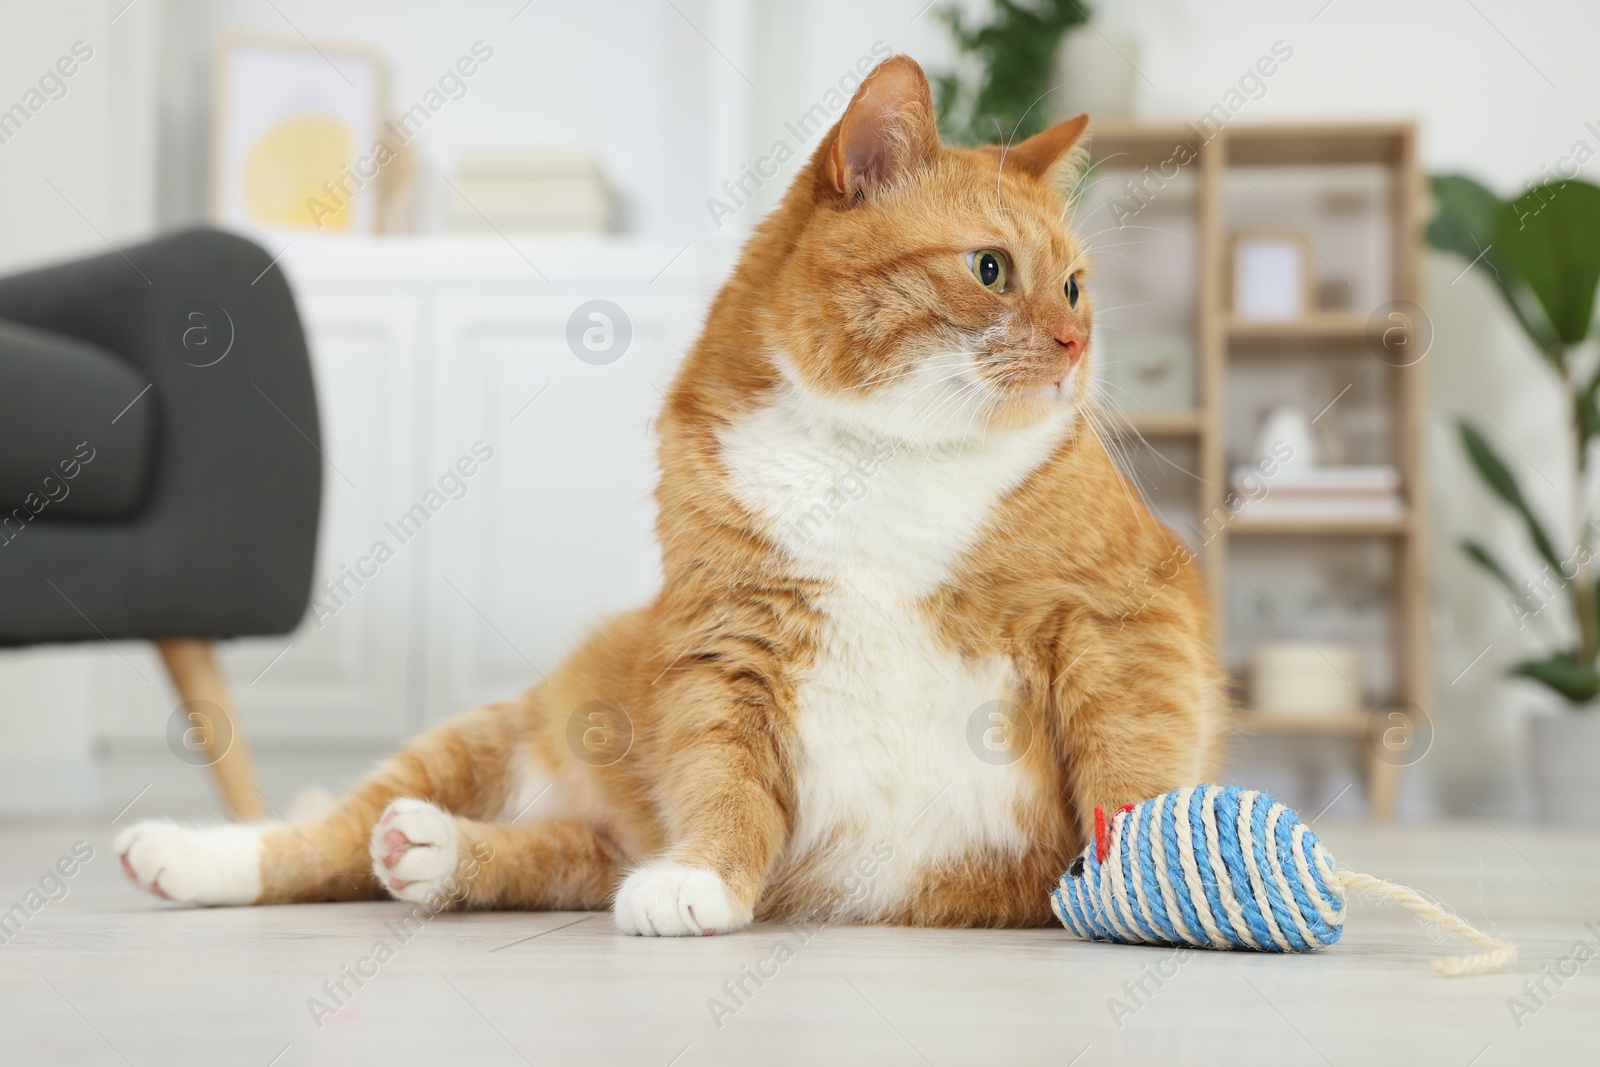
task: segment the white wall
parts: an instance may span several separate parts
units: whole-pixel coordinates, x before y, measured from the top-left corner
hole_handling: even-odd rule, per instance
[[[1190,119],[1212,104],[1273,41],[1281,38],[1296,50],[1261,101],[1251,103],[1240,119],[1415,117],[1423,124],[1426,162],[1432,170],[1470,169],[1491,184],[1508,189],[1567,151],[1586,120],[1600,117],[1600,76],[1588,48],[1600,23],[1600,8],[1583,0],[1413,0],[1403,3],[1377,0],[1259,0],[1134,0],[1116,5],[1102,3],[1106,22],[1134,29],[1141,39],[1140,113]]]
[[[714,143],[739,127],[738,114],[726,114],[715,90],[727,69],[701,32],[729,53],[739,52],[744,18],[742,6],[711,0],[683,0],[675,6],[648,0],[526,5],[526,0],[460,3],[286,0],[270,5],[254,0],[220,0],[196,9],[184,5],[169,35],[186,88],[168,96],[164,121],[204,135],[210,102],[198,91],[217,37],[236,34],[359,44],[386,59],[388,108],[397,114],[414,104],[478,40],[493,51],[459,97],[437,113],[411,144],[419,152],[425,222],[436,220],[439,201],[449,193],[439,183],[461,151],[531,144],[589,147],[596,150],[625,203],[633,228],[658,237],[694,236],[704,228],[698,215],[683,209],[707,182]],[[198,197],[169,209],[202,218],[204,201]]]
[[[112,21],[123,4],[117,0],[56,4],[8,4],[0,21],[0,110],[25,101],[38,108],[0,147],[0,271],[52,258],[102,252],[152,229],[154,133],[153,19],[134,11]],[[92,802],[94,787],[92,747],[100,701],[99,666],[116,655],[109,648],[71,647],[0,655],[0,811],[81,808]],[[40,78],[77,44],[87,59],[67,65],[75,73],[40,90]]]
[[[112,21],[122,5],[115,0],[77,0],[68,4],[8,4],[0,21],[0,109],[11,108],[39,86],[39,79],[78,44],[90,57],[78,63],[58,99],[47,99],[17,133],[0,145],[0,202],[6,205],[0,230],[0,269],[52,256],[106,251],[106,240],[119,242],[150,228],[154,215],[152,196],[155,115],[151,106],[154,91],[153,46],[155,23],[148,12],[130,11]]]
[[[949,56],[941,30],[922,0],[865,3],[860,0],[601,0],[580,4],[537,3],[512,21],[525,0],[425,3],[222,0],[212,4],[167,0],[79,0],[55,5],[7,3],[0,40],[0,102],[10,104],[77,38],[91,42],[96,56],[0,155],[0,268],[104,248],[100,235],[119,244],[169,224],[203,217],[209,45],[219,32],[237,30],[372,42],[392,60],[391,106],[405,106],[476,38],[491,42],[497,54],[470,90],[426,128],[419,144],[435,174],[462,148],[526,141],[590,144],[600,149],[644,236],[724,245],[736,240],[796,169],[794,162],[722,230],[712,225],[705,201],[784,134],[784,122],[813,105],[877,40],[937,65]],[[1140,115],[1187,119],[1208,108],[1275,39],[1288,41],[1296,53],[1240,119],[1413,115],[1421,121],[1429,170],[1468,170],[1507,192],[1565,153],[1600,113],[1600,69],[1588,55],[1600,33],[1600,6],[1576,0],[1428,0],[1401,4],[1388,0],[1100,0],[1098,23],[1136,35]],[[1499,597],[1461,564],[1450,544],[1462,530],[1477,529],[1499,545],[1520,546],[1519,531],[1486,501],[1442,429],[1447,412],[1469,410],[1464,394],[1557,485],[1564,484],[1562,442],[1550,431],[1550,384],[1485,287],[1443,260],[1430,270],[1430,304],[1440,329],[1432,367],[1440,430],[1434,434],[1439,620],[1439,747],[1427,762],[1433,795],[1444,807],[1461,806],[1448,782],[1460,783],[1490,811],[1517,807],[1516,781],[1505,758],[1532,693],[1499,680],[1501,668],[1522,650]],[[90,749],[94,687],[73,664],[111,662],[111,651],[87,649],[0,656],[0,752],[82,765]],[[1540,477],[1523,479],[1537,506],[1552,509],[1556,494]],[[1457,687],[1447,684],[1487,643],[1491,650]],[[1531,554],[1507,547],[1520,572],[1536,572]],[[72,206],[43,183],[48,176]]]

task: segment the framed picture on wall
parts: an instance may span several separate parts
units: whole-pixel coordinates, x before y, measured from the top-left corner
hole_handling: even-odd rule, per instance
[[[211,216],[217,224],[234,229],[306,231],[335,234],[373,233],[379,228],[381,170],[386,161],[380,129],[384,97],[384,67],[377,54],[353,46],[319,45],[268,37],[234,36],[220,41],[216,57],[212,144]]]
[[[1300,319],[1310,313],[1314,306],[1315,281],[1313,277],[1309,246],[1303,236],[1292,230],[1245,230],[1234,233],[1232,264],[1232,314],[1240,320],[1279,321]]]

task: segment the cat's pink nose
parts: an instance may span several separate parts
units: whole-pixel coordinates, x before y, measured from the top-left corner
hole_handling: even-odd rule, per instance
[[[1075,362],[1082,354],[1086,345],[1086,338],[1085,331],[1078,325],[1070,321],[1064,321],[1056,328],[1055,339],[1062,347],[1069,362]]]

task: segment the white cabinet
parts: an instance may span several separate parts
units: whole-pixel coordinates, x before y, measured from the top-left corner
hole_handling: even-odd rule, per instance
[[[368,737],[392,735],[408,728],[412,664],[406,652],[412,596],[422,560],[397,543],[384,524],[402,511],[413,488],[412,469],[423,451],[413,443],[419,411],[419,330],[422,309],[410,294],[347,295],[302,289],[296,293],[313,358],[322,431],[323,503],[313,608],[298,630],[285,638],[233,643],[224,660],[250,728],[257,735]],[[381,541],[392,545],[392,555],[372,550]]]
[[[656,293],[648,287],[596,292],[622,309],[632,335],[625,352],[612,363],[594,364],[576,357],[568,341],[569,319],[594,289],[566,297],[528,294],[440,295],[433,305],[431,348],[448,356],[431,361],[434,427],[429,474],[437,480],[479,441],[494,454],[436,521],[422,600],[427,606],[425,711],[430,723],[457,710],[519,691],[552,667],[577,638],[605,615],[641,602],[659,583],[658,553],[653,534],[654,439],[648,428],[682,354],[692,342],[702,313],[702,301],[686,293]],[[578,328],[622,330],[622,323],[595,323],[584,317]]]
[[[325,457],[316,600],[298,631],[284,638],[229,642],[224,661],[253,740],[265,743],[311,740],[396,741],[463,709],[516,694],[552,667],[588,626],[651,595],[660,578],[653,532],[654,439],[648,428],[676,366],[696,337],[716,280],[717,258],[687,249],[632,242],[508,244],[494,237],[298,242],[283,256],[312,350]],[[568,342],[568,323],[579,306],[599,298],[622,309],[608,327],[632,332],[625,352],[611,362],[580,359]],[[163,685],[148,686],[108,675],[115,696],[112,735],[151,737],[176,703]]]

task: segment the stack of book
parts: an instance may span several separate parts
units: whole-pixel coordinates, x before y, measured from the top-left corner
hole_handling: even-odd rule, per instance
[[[1291,463],[1268,478],[1253,466],[1236,467],[1230,480],[1230,489],[1247,502],[1242,510],[1252,518],[1345,521],[1381,521],[1402,519],[1405,511],[1399,468],[1389,465],[1303,466]]]
[[[603,234],[615,229],[614,198],[596,156],[583,150],[531,150],[476,152],[460,159],[453,189],[448,191],[448,225],[455,232],[511,231],[562,234]]]

